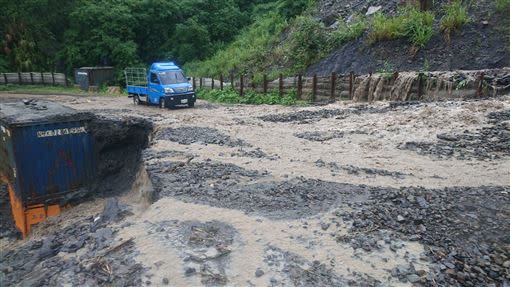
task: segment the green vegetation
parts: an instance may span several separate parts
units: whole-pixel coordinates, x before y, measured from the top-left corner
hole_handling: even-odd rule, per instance
[[[399,38],[407,38],[411,44],[417,48],[424,47],[432,37],[434,33],[433,27],[434,17],[432,13],[427,11],[423,12],[413,7],[407,7],[404,9],[400,10],[397,16],[393,17],[389,17],[380,12],[375,15],[374,16],[369,34],[369,40],[372,44],[378,41],[391,40]]]
[[[233,72],[237,74],[246,73],[254,75],[256,81],[260,81],[262,77],[262,71],[268,72],[270,78],[276,78],[279,73],[287,75],[303,69],[322,55],[324,51],[323,47],[327,40],[327,34],[323,25],[309,16],[304,16],[309,9],[315,5],[313,0],[281,0],[257,6],[254,12],[254,22],[248,27],[229,45],[224,49],[219,51],[206,61],[194,61],[185,65],[186,70],[196,76],[216,76],[222,73]],[[285,42],[279,37],[283,34],[287,34]]]
[[[292,92],[280,97],[277,92],[271,92],[266,95],[252,91],[247,91],[242,98],[238,92],[232,89],[218,90],[201,89],[197,91],[197,98],[213,102],[233,104],[253,104],[258,105],[262,104],[275,105],[304,105],[305,102],[297,100],[297,96],[296,92]]]
[[[224,49],[219,51],[209,59],[204,61],[191,62],[185,65],[185,69],[196,76],[208,76],[217,75],[228,71],[243,72],[247,72],[247,67],[258,66],[262,65],[266,55],[267,47],[274,43],[278,39],[278,35],[287,27],[287,20],[275,10],[277,5],[265,5],[264,10],[268,13],[261,13],[262,15],[257,17],[254,23],[242,33],[228,46]]]
[[[496,0],[496,11],[501,13],[502,12],[510,12],[510,0]]]
[[[308,16],[300,16],[295,19],[293,24],[287,41],[284,47],[284,53],[287,57],[289,63],[285,66],[291,66],[291,73],[303,70],[311,64],[324,56],[330,49],[327,44],[329,35],[325,29],[323,24]]]
[[[394,66],[390,63],[386,61],[385,60],[383,68],[380,69],[376,72],[380,74],[381,74],[382,77],[387,80],[391,79],[394,75],[395,70]]]
[[[263,73],[268,73],[270,79],[276,79],[280,73],[286,76],[301,72],[307,67],[325,56],[335,48],[347,42],[360,37],[366,29],[368,23],[361,17],[355,17],[351,23],[346,23],[341,19],[338,29],[331,31],[313,17],[306,14],[290,19],[285,18],[280,12],[279,5],[265,5],[266,12],[263,16],[256,19],[254,23],[231,44],[225,49],[220,51],[208,60],[189,63],[185,66],[186,70],[197,76],[205,76],[218,75],[222,73],[233,72],[237,74],[241,72],[254,75],[255,81],[260,81]],[[282,42],[281,35],[286,35]]]
[[[154,0],[149,1],[129,0],[97,0],[93,1],[83,0],[21,0],[17,1],[2,1],[0,12],[0,71],[55,71],[71,73],[74,68],[82,66],[111,65],[116,67],[120,78],[124,67],[132,65],[146,65],[153,61],[171,59],[181,63],[208,58],[234,39],[242,30],[253,22],[260,6],[277,2],[277,0]],[[299,13],[300,9],[299,1],[279,0],[279,9],[284,9],[288,13]]]
[[[461,28],[464,24],[468,23],[469,19],[466,6],[464,6],[461,0],[456,0],[444,6],[444,15],[441,20],[440,26],[442,31],[445,35],[446,39],[449,41],[451,33]]]
[[[32,94],[49,94],[47,95],[56,94],[60,94],[83,95],[89,95],[91,94],[76,87],[72,86],[68,87],[62,86],[54,86],[32,85],[26,85],[8,84],[6,85],[0,85],[0,92],[14,93],[18,93],[23,94],[23,93]],[[94,95],[109,96],[115,96],[126,95],[124,94],[108,94],[106,87],[99,89],[98,93],[94,93]]]
[[[342,18],[337,21],[340,23],[336,30],[333,33],[331,38],[333,46],[338,46],[361,37],[363,33],[367,30],[368,25],[367,20],[360,16],[356,16],[350,23],[346,23]]]

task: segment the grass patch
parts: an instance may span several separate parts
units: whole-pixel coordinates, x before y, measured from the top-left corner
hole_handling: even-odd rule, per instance
[[[283,105],[287,106],[294,105],[304,105],[306,102],[297,100],[297,96],[296,92],[292,92],[280,97],[277,92],[271,92],[267,94],[258,93],[253,91],[247,91],[242,98],[238,92],[232,89],[218,90],[201,89],[197,91],[197,98],[212,102],[232,104],[246,104],[259,105],[263,104],[272,105]]]
[[[335,47],[356,39],[362,36],[362,34],[366,31],[367,27],[367,21],[363,17],[359,16],[355,16],[353,20],[349,23],[346,23],[343,19],[339,19],[339,25],[337,29],[332,33],[331,38],[332,43],[331,45]]]
[[[89,93],[80,89],[80,88],[73,86],[66,87],[64,86],[55,86],[33,85],[26,85],[9,84],[5,85],[0,85],[0,92],[13,93],[41,94],[45,95],[48,94],[60,94],[83,95],[89,95],[114,96],[122,96],[126,95],[123,90],[122,94],[108,94],[106,89],[101,89],[96,93]]]
[[[374,43],[379,41],[392,40],[400,38],[407,38],[410,43],[417,48],[424,47],[434,34],[433,25],[435,15],[428,11],[421,11],[411,6],[400,10],[397,16],[393,17],[389,17],[380,12],[375,14],[371,26],[371,30],[368,37],[370,42]]]
[[[510,12],[510,0],[496,0],[496,11],[501,13],[502,12]]]
[[[441,20],[440,26],[442,31],[445,35],[446,39],[449,41],[451,33],[461,28],[465,24],[469,22],[468,12],[467,11],[467,7],[463,4],[461,0],[456,0],[444,6],[444,15]]]

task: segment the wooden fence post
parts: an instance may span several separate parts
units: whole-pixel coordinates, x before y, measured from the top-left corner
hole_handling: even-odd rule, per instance
[[[64,73],[64,80],[65,82],[64,84],[67,88],[69,86],[67,73]]]
[[[316,101],[317,89],[317,74],[315,74],[313,75],[312,86],[312,95],[311,102],[315,102]]]
[[[41,77],[41,80],[43,85],[45,85],[44,77],[44,73],[42,72],[40,73]]]
[[[52,78],[52,85],[55,86],[55,79],[54,72],[51,72]]]
[[[230,75],[231,88],[235,90],[234,74],[231,72]]]
[[[8,84],[8,79],[6,73],[3,73],[3,77],[4,77],[5,84]]]
[[[240,96],[243,97],[244,95],[244,76],[242,73],[240,76]]]
[[[421,100],[423,91],[423,82],[422,84],[423,73],[419,73],[418,76],[418,96],[417,100]]]
[[[252,75],[251,78],[251,87],[255,92],[256,87],[254,75]]]
[[[214,77],[212,77],[211,80],[211,89],[214,90],[214,85],[215,85],[214,81]]]
[[[478,86],[477,91],[477,97],[482,97],[483,93],[483,86],[484,78],[485,74],[483,73],[484,72],[480,73]]]
[[[31,83],[33,86],[34,83],[33,74],[34,73],[30,72],[30,77]]]
[[[331,86],[330,94],[330,98],[333,102],[335,98],[336,82],[336,73],[334,72],[332,72],[330,82]]]
[[[355,72],[351,71],[349,77],[349,100],[352,100],[353,98],[353,91],[354,77],[354,73]]]
[[[302,80],[302,75],[300,74],[298,75],[297,92],[297,97],[300,101],[302,98],[302,87],[303,89]]]
[[[202,88],[203,86],[203,79],[204,78],[200,77],[199,82],[199,87]]]
[[[22,81],[21,72],[18,72],[18,84],[22,84]]]
[[[282,97],[283,95],[283,74],[280,73],[279,76],[279,96]]]
[[[267,94],[268,88],[267,76],[265,73],[263,76],[263,93],[266,94]]]
[[[220,90],[224,91],[223,90],[224,86],[223,83],[224,79],[223,78],[223,74],[220,74]]]
[[[196,77],[193,77],[192,83],[193,89],[194,92],[196,89]]]

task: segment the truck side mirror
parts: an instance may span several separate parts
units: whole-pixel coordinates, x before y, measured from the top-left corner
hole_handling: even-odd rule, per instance
[[[191,77],[187,77],[187,81],[190,82],[191,81]]]

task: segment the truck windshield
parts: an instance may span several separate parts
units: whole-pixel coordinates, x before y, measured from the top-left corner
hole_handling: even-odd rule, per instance
[[[163,72],[159,73],[159,77],[161,81],[161,84],[166,85],[185,83],[187,82],[187,79],[186,79],[181,71],[166,71],[168,72]]]

